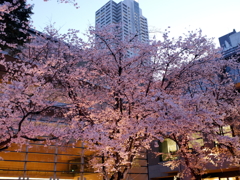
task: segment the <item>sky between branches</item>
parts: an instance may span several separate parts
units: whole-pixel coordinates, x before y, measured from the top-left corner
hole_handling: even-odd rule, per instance
[[[143,15],[148,19],[149,30],[156,29],[164,31],[169,25],[172,36],[179,36],[188,31],[201,28],[205,34],[209,37],[214,37],[216,45],[219,47],[218,38],[230,32],[234,29],[238,32],[240,29],[240,25],[239,21],[240,13],[239,9],[240,5],[240,0],[160,0],[139,0],[140,7],[143,11]],[[84,33],[87,29],[89,25],[95,25],[95,11],[109,1],[107,0],[76,0],[81,8],[77,9],[71,4],[57,3],[57,0],[51,0],[47,2],[43,0],[28,0],[28,3],[35,4],[33,10],[34,14],[32,17],[33,25],[37,30],[42,31],[44,27],[50,23],[56,23],[56,27],[59,28],[61,33],[65,33],[69,29],[77,29]],[[115,2],[119,2],[122,0],[115,0]]]

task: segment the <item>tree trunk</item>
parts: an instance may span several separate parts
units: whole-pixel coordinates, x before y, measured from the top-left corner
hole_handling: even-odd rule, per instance
[[[118,170],[118,175],[117,180],[119,180],[123,179],[123,173],[119,171]]]

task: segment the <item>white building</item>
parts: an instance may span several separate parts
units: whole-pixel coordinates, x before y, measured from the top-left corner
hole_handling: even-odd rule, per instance
[[[148,32],[147,18],[146,18],[142,15],[142,11],[139,7],[139,3],[135,0],[125,0],[121,2],[117,3],[112,0],[111,0],[103,6],[98,10],[96,11],[95,15],[95,19],[96,27],[102,27],[113,23],[117,23],[121,24],[122,28],[122,34],[121,32],[122,39],[130,35],[138,35],[140,41],[143,42],[148,42],[149,39]]]

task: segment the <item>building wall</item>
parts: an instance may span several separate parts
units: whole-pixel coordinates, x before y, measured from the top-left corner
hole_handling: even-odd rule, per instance
[[[219,37],[219,42],[222,49],[222,52],[223,58],[228,59],[232,58],[233,57],[238,59],[238,61],[240,61],[239,57],[240,47],[240,32],[236,32],[235,28],[233,31],[221,37]],[[240,70],[236,68],[235,69],[228,67],[226,68],[226,72],[230,75],[237,90],[240,91]]]
[[[20,146],[13,144],[7,149],[1,152],[0,156],[4,159],[0,163],[0,177],[18,177],[43,178],[76,179],[82,175],[88,180],[101,180],[102,178],[98,173],[94,173],[93,169],[88,166],[88,157],[95,154],[90,152],[83,148],[81,142],[78,142],[74,148],[70,144],[63,146],[58,147],[53,145],[47,146],[42,143],[29,143],[29,145],[24,145]],[[83,173],[81,172],[83,167]]]
[[[183,170],[184,166],[178,166],[180,167],[174,169],[170,169],[169,167],[164,166],[164,162],[165,163],[173,158],[178,158],[171,155],[170,152],[167,152],[166,149],[172,149],[173,151],[173,143],[165,140],[163,143],[158,143],[160,142],[156,140],[151,143],[151,149],[153,150],[148,153],[149,175],[149,180],[174,180],[180,170]],[[238,167],[234,167],[229,165],[229,163],[224,163],[221,167],[221,168],[214,166],[211,164],[206,164],[207,174],[203,175],[202,178],[204,180],[240,180],[240,168]],[[165,154],[169,153],[170,154],[168,158],[169,159],[164,159],[164,155],[157,155],[158,152]],[[214,143],[210,144],[208,143],[204,143],[204,146],[209,148],[214,147]],[[191,180],[190,176],[185,178],[181,180]],[[161,144],[159,146],[155,146],[156,144],[157,143]]]
[[[0,161],[0,179],[5,177],[20,178],[18,177],[45,179],[55,179],[66,179],[79,180],[80,177],[84,177],[84,180],[103,180],[102,176],[98,173],[95,173],[93,169],[89,166],[88,161],[93,155],[94,157],[94,152],[87,151],[86,149],[82,147],[82,143],[78,142],[74,147],[70,144],[64,146],[44,145],[44,143],[36,143],[29,143],[29,145],[24,145],[20,146],[13,143],[8,149],[1,151],[0,156],[4,160]],[[135,159],[125,178],[122,180],[148,180],[148,167],[146,151],[143,150],[141,154],[137,157]]]
[[[104,5],[98,10],[96,11],[95,16],[95,23],[97,28],[99,27],[103,27],[107,25],[115,23],[119,23],[120,24],[122,29],[122,33],[119,35],[123,38],[130,36],[128,35],[133,35],[138,34],[138,37],[141,42],[148,42],[149,38],[148,33],[148,29],[147,18],[146,18],[142,15],[142,11],[139,7],[139,3],[133,0],[125,0],[121,2],[117,3],[112,0],[109,1],[109,2]]]

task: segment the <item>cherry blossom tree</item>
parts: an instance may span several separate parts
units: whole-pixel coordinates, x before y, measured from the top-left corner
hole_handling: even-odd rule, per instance
[[[86,126],[83,138],[93,143],[90,147],[104,157],[102,163],[97,165],[98,170],[102,172],[105,179],[121,179],[125,176],[132,165],[134,158],[138,155],[140,150],[149,143],[148,135],[144,126],[141,126],[142,120],[149,116],[150,112],[145,111],[145,100],[151,97],[150,88],[154,80],[154,62],[151,61],[151,55],[157,51],[155,44],[145,44],[138,41],[137,35],[130,36],[125,39],[119,37],[121,29],[110,26],[105,29],[95,30],[90,30],[89,49],[84,52],[83,58],[87,63],[85,67],[86,80],[94,84],[99,87],[88,95],[90,101],[83,101],[88,104],[96,103],[96,107],[90,110],[90,114],[92,126]],[[90,106],[85,109],[90,109]]]
[[[173,168],[183,166],[182,171],[179,175],[180,177],[189,176],[196,179],[200,178],[201,174],[205,173],[210,163],[219,167],[228,161],[229,166],[234,165],[239,166],[239,134],[237,130],[239,126],[239,96],[235,89],[232,79],[237,78],[225,71],[227,68],[234,69],[240,69],[236,59],[228,60],[220,59],[218,51],[206,37],[202,36],[201,31],[197,33],[191,32],[185,38],[181,37],[175,40],[169,39],[168,34],[164,34],[164,41],[160,47],[161,49],[158,54],[159,62],[159,73],[160,81],[156,81],[156,86],[154,90],[156,92],[155,99],[156,103],[153,103],[151,109],[158,115],[146,119],[147,128],[149,133],[153,133],[154,136],[162,142],[164,137],[173,140],[179,148],[175,153],[179,158],[164,164]],[[223,133],[223,129],[228,129],[228,132]],[[209,144],[217,143],[215,147]],[[234,75],[239,77],[239,74]]]
[[[176,39],[170,38],[168,30],[164,31],[162,40],[145,43],[139,42],[136,34],[123,38],[119,36],[121,29],[116,25],[98,29],[90,28],[88,38],[85,42],[76,35],[78,31],[72,30],[65,34],[61,35],[51,26],[47,27],[44,33],[34,32],[31,42],[13,59],[3,54],[1,64],[5,71],[1,81],[0,138],[1,136],[0,146],[3,150],[12,143],[22,144],[29,140],[59,143],[65,143],[71,140],[80,140],[85,142],[88,149],[95,151],[96,157],[91,160],[92,165],[96,171],[102,173],[105,180],[124,179],[133,164],[135,157],[140,156],[142,149],[149,149],[150,142],[157,140],[161,142],[167,138],[173,140],[179,148],[175,153],[178,158],[164,164],[171,167],[183,167],[178,177],[190,176],[197,179],[205,172],[207,165],[212,164],[220,167],[225,162],[239,167],[239,95],[234,86],[233,79],[240,74],[228,72],[229,68],[233,70],[239,69],[239,64],[235,58],[227,60],[221,59],[219,52],[214,46],[211,40],[202,35],[201,31],[188,33]],[[0,10],[4,12],[7,8],[7,3],[0,5]],[[215,142],[215,146],[210,145]]]
[[[3,101],[1,115],[1,148],[4,149],[12,143],[26,143],[26,140],[41,141],[59,140],[60,141],[72,139],[89,141],[89,145],[90,149],[97,150],[103,158],[104,162],[100,163],[100,170],[104,175],[105,179],[112,179],[116,178],[121,179],[131,166],[134,156],[138,154],[138,150],[141,145],[141,141],[146,140],[144,130],[135,130],[131,127],[128,132],[121,124],[126,125],[133,117],[138,124],[135,112],[141,110],[136,108],[132,109],[133,104],[141,105],[141,98],[148,94],[148,90],[152,81],[153,71],[150,66],[150,51],[153,51],[148,44],[144,45],[138,43],[135,36],[131,37],[128,41],[122,42],[118,35],[99,31],[97,32],[91,30],[89,42],[85,43],[75,36],[74,32],[59,36],[57,32],[51,27],[46,29],[49,35],[39,34],[37,33],[35,38],[18,54],[16,59],[9,62],[7,57],[3,56],[1,64],[4,68],[5,73],[1,84]],[[130,87],[123,88],[131,82],[131,78],[139,80],[138,84]],[[99,135],[94,138],[89,132],[96,131]],[[140,99],[133,100],[135,90]],[[105,121],[106,125],[101,131],[98,131]],[[119,141],[118,147],[114,148],[112,142],[116,145]],[[98,43],[95,40],[95,34],[99,39]],[[109,56],[109,61],[103,61]],[[108,68],[106,63],[112,63]],[[110,41],[109,36],[115,37]],[[137,73],[135,77],[131,75]],[[105,135],[100,134],[105,131]],[[131,128],[133,132],[130,133]]]
[[[87,43],[80,40],[73,31],[61,36],[52,26],[46,28],[47,35],[40,33],[28,44],[15,61],[2,61],[6,71],[1,84],[3,102],[1,108],[1,147],[5,148],[10,143],[23,143],[27,140],[67,142],[71,139],[86,141],[87,147],[95,151],[97,156],[103,159],[95,158],[91,161],[95,169],[103,174],[105,179],[122,179],[131,167],[135,157],[140,155],[141,148],[149,148],[150,141],[158,139],[162,141],[166,138],[172,139],[179,146],[176,154],[180,157],[165,164],[173,167],[181,165],[184,169],[179,176],[190,175],[196,178],[201,174],[208,163],[213,162],[218,166],[226,160],[236,165],[239,157],[238,151],[239,145],[238,132],[232,132],[232,137],[222,135],[218,129],[227,126],[236,126],[238,122],[238,95],[228,74],[223,70],[227,67],[238,68],[238,64],[233,60],[221,60],[217,51],[207,38],[198,33],[191,32],[185,36],[176,40],[168,38],[168,33],[163,34],[163,40],[144,44],[137,41],[136,35],[122,39],[118,36],[120,30],[113,26],[98,30],[90,29]],[[205,143],[214,141],[218,143],[218,147],[209,147],[193,141],[199,136],[204,138]]]
[[[1,97],[2,101],[1,110],[1,148],[6,148],[10,142],[17,143],[23,141],[24,139],[38,141],[55,140],[59,137],[63,138],[64,128],[68,123],[62,114],[66,113],[68,99],[64,100],[65,93],[61,93],[60,86],[62,85],[57,83],[59,77],[57,72],[61,70],[61,76],[68,72],[71,65],[71,59],[75,58],[74,50],[72,49],[70,54],[71,47],[64,42],[55,39],[55,33],[51,28],[47,28],[51,36],[46,36],[43,34],[36,34],[31,43],[27,44],[25,48],[18,55],[15,59],[4,56],[2,58],[2,65],[4,68],[5,73],[1,81]],[[38,138],[46,136],[49,138]],[[55,128],[60,125],[62,128]],[[66,63],[69,65],[66,68]]]
[[[150,113],[144,111],[142,104],[144,98],[148,96],[150,86],[153,81],[154,73],[150,59],[156,45],[142,44],[137,41],[136,35],[125,41],[119,38],[118,34],[101,30],[98,31],[90,30],[89,40],[87,43],[76,37],[74,32],[61,36],[51,27],[46,29],[49,35],[39,34],[26,47],[18,56],[17,61],[5,61],[8,59],[3,59],[2,64],[5,68],[6,73],[3,77],[1,85],[3,102],[1,120],[2,148],[6,148],[11,143],[24,143],[25,140],[41,141],[60,140],[65,142],[72,139],[87,141],[89,149],[95,150],[99,156],[103,156],[103,162],[95,166],[96,170],[101,171],[106,179],[121,179],[131,166],[135,156],[139,154],[139,150],[146,143],[147,136],[145,129],[138,125],[144,117]],[[136,84],[130,84],[136,80]],[[129,127],[130,122],[133,124]],[[64,124],[59,128],[60,124]]]
[[[74,72],[68,80],[76,78],[88,84],[86,89],[74,86],[74,101],[79,102],[77,114],[80,120],[81,125],[84,123],[84,130],[79,135],[73,127],[77,140],[79,136],[89,142],[89,148],[95,151],[97,155],[105,157],[101,161],[92,160],[94,167],[104,174],[105,179],[121,179],[130,169],[134,159],[138,155],[141,148],[148,148],[151,140],[168,138],[173,140],[179,148],[176,153],[179,158],[165,164],[173,167],[181,165],[183,169],[179,176],[191,176],[197,179],[204,173],[207,166],[211,164],[218,166],[228,161],[233,165],[238,165],[239,140],[233,128],[231,137],[225,135],[219,130],[238,123],[239,114],[238,107],[238,95],[232,82],[233,76],[225,71],[227,67],[235,69],[240,65],[234,59],[228,61],[220,59],[219,50],[215,48],[211,41],[198,32],[190,32],[185,36],[175,40],[168,37],[168,33],[163,34],[163,40],[149,44],[143,44],[137,41],[134,35],[123,40],[118,35],[120,30],[110,26],[106,29],[96,30],[90,30],[90,36],[82,55],[82,60],[87,63],[78,71]],[[217,142],[217,147],[206,146],[212,142]],[[70,115],[76,118],[76,113]]]

